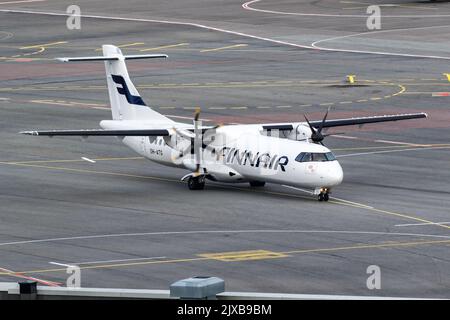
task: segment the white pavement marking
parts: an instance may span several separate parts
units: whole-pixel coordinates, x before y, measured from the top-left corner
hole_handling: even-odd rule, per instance
[[[14,1],[0,2],[0,5],[11,4],[29,3],[34,2],[44,2],[48,0],[17,0],[19,1]]]
[[[346,139],[354,140],[358,140],[361,138],[357,137],[344,135],[339,135],[337,134],[332,136],[334,137]]]
[[[445,25],[441,26],[423,27],[411,28],[397,29],[391,30],[371,31],[360,33],[353,34],[342,36],[328,38],[316,41],[311,44],[313,48],[325,51],[340,52],[347,52],[369,54],[385,55],[396,56],[408,57],[421,58],[426,58],[437,59],[450,60],[450,57],[441,56],[433,55],[427,55],[411,54],[390,52],[361,50],[345,49],[330,48],[318,46],[319,43],[332,41],[337,40],[364,35],[371,35],[383,33],[414,30],[418,30],[434,28],[446,28],[450,27],[450,25]]]
[[[168,257],[164,256],[160,256],[158,257],[137,258],[124,259],[112,260],[105,260],[99,261],[79,262],[73,263],[73,264],[78,266],[79,265],[95,264],[104,263],[111,263],[120,262],[135,261],[150,260],[161,259],[165,259]],[[57,263],[52,263],[55,264]]]
[[[27,244],[46,243],[68,241],[83,240],[98,239],[113,238],[130,237],[180,235],[216,234],[238,234],[259,233],[263,234],[268,233],[316,233],[344,234],[379,235],[404,236],[426,237],[450,239],[450,236],[430,234],[402,233],[379,232],[371,231],[358,231],[336,230],[290,230],[268,229],[266,230],[209,230],[187,231],[151,232],[136,233],[114,234],[93,235],[68,237],[27,240],[0,243],[0,246],[20,245]]]
[[[381,55],[402,56],[408,57],[429,58],[450,60],[450,57],[435,56],[417,55],[395,53],[385,52],[365,51],[345,49],[340,49],[322,48],[309,45],[302,45],[266,37],[257,36],[246,33],[229,30],[200,24],[191,22],[186,22],[165,20],[134,18],[130,18],[110,16],[92,15],[83,14],[77,16],[84,18],[102,19],[106,20],[127,21],[161,23],[186,26],[196,27],[219,32],[260,40],[282,45],[305,49],[313,49],[327,51],[352,53],[371,54]],[[24,10],[1,9],[0,12],[13,13],[35,14],[39,15],[62,16],[70,16],[66,13]],[[371,32],[373,35],[374,31]]]
[[[330,197],[330,199],[332,199],[340,201],[356,206],[366,209],[375,209],[371,206],[370,206],[354,202],[347,200],[342,199],[335,197]],[[312,194],[312,192],[307,190],[291,186],[285,185],[281,185],[284,187],[285,187],[303,192],[305,193]]]
[[[303,16],[330,17],[353,18],[367,18],[369,15],[360,15],[338,14],[328,14],[312,13],[292,12],[278,11],[272,10],[258,9],[249,6],[255,3],[262,1],[260,0],[253,0],[242,4],[242,7],[247,10],[255,11],[265,13],[279,14],[284,15]],[[435,15],[387,15],[383,14],[383,18],[435,18],[450,17],[450,15],[443,15],[439,14]]]
[[[423,223],[407,224],[398,224],[394,226],[399,227],[415,226],[419,226],[434,225],[441,225],[450,224],[450,222],[438,222],[434,223],[430,222],[431,223]]]
[[[81,159],[91,163],[96,163],[96,161],[88,158],[86,157],[81,157]]]
[[[426,146],[428,145],[424,145],[412,143],[402,142],[386,140],[374,140],[374,142],[384,143],[389,144],[393,144],[402,145],[413,146],[417,147],[422,146]]]
[[[419,147],[428,147],[432,145],[418,144],[405,142],[386,140],[376,140],[352,136],[336,134],[332,134],[332,137],[346,139],[353,140],[357,140],[373,142],[380,143],[391,144],[395,144],[408,146]]]
[[[426,150],[431,150],[446,149],[450,149],[450,146],[443,146],[441,147],[425,147],[419,148],[401,149],[391,150],[377,151],[369,152],[357,153],[341,155],[337,155],[336,158],[351,157],[356,156],[360,156],[376,154],[390,153],[401,152],[413,151]]]
[[[70,264],[72,265],[60,263],[54,262],[49,262],[49,264],[60,266],[68,267],[69,268],[77,266],[73,264]]]

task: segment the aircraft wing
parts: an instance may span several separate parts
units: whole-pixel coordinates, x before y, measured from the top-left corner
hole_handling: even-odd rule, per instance
[[[132,130],[124,129],[115,130],[103,129],[82,129],[80,130],[58,130],[36,131],[24,131],[20,132],[21,134],[37,136],[80,136],[84,137],[91,136],[169,136],[170,134],[169,130],[165,129],[130,129]]]
[[[343,119],[338,119],[326,120],[323,126],[325,128],[330,127],[334,127],[356,125],[360,125],[372,123],[388,122],[393,121],[405,120],[423,118],[427,117],[427,113],[414,113],[410,114],[405,114],[387,115],[379,116],[363,117],[359,117]],[[311,125],[316,128],[320,127],[322,121],[310,121]]]
[[[345,126],[358,125],[362,125],[366,124],[375,123],[395,121],[424,118],[428,117],[426,113],[413,113],[409,114],[404,114],[386,115],[380,116],[360,117],[337,119],[326,120],[323,125],[324,128]],[[294,123],[280,123],[278,124],[268,124],[261,126],[266,130],[294,130]],[[322,120],[317,121],[310,121],[311,125],[316,128],[318,128],[321,126]]]

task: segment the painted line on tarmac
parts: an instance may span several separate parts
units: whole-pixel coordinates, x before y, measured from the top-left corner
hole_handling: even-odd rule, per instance
[[[177,44],[167,45],[155,47],[152,48],[140,49],[141,52],[154,51],[162,49],[168,49],[176,47],[184,46],[188,46],[190,44],[188,43],[179,43]]]
[[[84,162],[82,161],[86,159],[81,158],[83,159],[67,159],[41,160],[19,161],[6,161],[0,162],[0,164],[12,164],[10,165],[18,164],[16,165],[25,164],[32,164],[59,163],[69,163]],[[146,159],[143,157],[106,157],[104,158],[99,158],[89,159],[92,161],[109,161],[128,160],[139,160]]]
[[[373,207],[358,203],[346,200],[340,199],[335,197],[331,197],[329,198],[333,199],[349,204],[366,209],[373,209]],[[312,194],[312,192],[308,190],[300,188],[287,185],[281,185],[284,187],[303,192],[308,194]],[[332,203],[336,203],[334,202],[332,201]],[[337,203],[340,204],[342,203]]]
[[[378,209],[364,204],[341,199],[334,197],[330,197],[330,198],[338,201],[329,201],[329,202],[342,205],[346,205],[367,210],[373,212],[386,214],[392,216],[418,221],[422,223],[432,224],[443,228],[450,229],[450,226],[445,225],[433,222],[416,216],[406,215],[406,214],[394,212],[386,210]],[[299,188],[284,185],[282,186],[294,189],[304,192],[309,193],[312,193],[308,191],[300,188]]]
[[[16,1],[10,1],[4,2],[0,2],[0,5],[15,4],[27,3],[40,2],[44,2],[48,0],[18,0]]]
[[[310,254],[326,252],[330,252],[345,251],[363,249],[395,248],[400,247],[406,247],[428,245],[440,245],[449,244],[450,240],[433,240],[429,241],[398,242],[389,243],[367,244],[363,244],[351,246],[334,247],[326,248],[303,249],[286,251],[274,252],[275,253],[286,255],[301,254]],[[99,265],[80,267],[81,270],[96,269],[106,269],[124,267],[129,267],[147,265],[166,264],[173,263],[207,261],[214,261],[215,259],[208,257],[196,257],[194,258],[183,258],[163,260],[150,261],[123,263]],[[38,274],[54,272],[65,272],[67,268],[56,268],[54,269],[43,269],[37,270],[21,271],[20,274]]]
[[[250,229],[246,230],[203,230],[181,231],[142,232],[138,233],[123,233],[111,234],[85,235],[68,237],[50,238],[25,240],[6,242],[0,243],[0,246],[6,246],[30,244],[59,242],[83,240],[100,239],[115,238],[130,237],[163,236],[189,235],[210,234],[245,234],[252,233],[256,234],[275,233],[289,233],[320,234],[324,233],[337,234],[375,235],[396,236],[422,237],[429,238],[447,239],[450,240],[450,236],[431,234],[403,233],[393,232],[361,231],[341,230],[319,230],[271,229]]]
[[[93,261],[81,262],[74,262],[63,264],[65,263],[49,262],[51,264],[57,265],[66,266],[70,267],[71,266],[90,265],[104,263],[113,263],[120,262],[139,261],[152,260],[163,259],[167,259],[167,257],[165,256],[159,256],[157,257],[134,258],[126,259],[106,260]]]
[[[394,226],[399,227],[403,227],[416,226],[420,226],[437,225],[445,225],[450,224],[450,222],[438,222],[436,223],[425,223],[409,224],[398,224]]]
[[[336,52],[347,52],[365,54],[387,55],[390,56],[397,56],[413,58],[425,58],[446,60],[450,60],[450,57],[433,55],[427,55],[411,54],[390,52],[358,50],[332,48],[320,46],[317,45],[320,43],[338,40],[345,39],[352,37],[371,35],[390,32],[399,31],[418,29],[441,28],[446,27],[450,27],[450,24],[445,26],[424,27],[416,28],[397,29],[391,30],[372,31],[360,33],[334,37],[318,40],[312,43],[310,46],[318,50]]]
[[[96,163],[96,161],[86,157],[81,157],[81,159],[87,162],[92,163]]]
[[[60,285],[60,283],[51,281],[44,280],[37,278],[29,276],[24,275],[24,274],[12,271],[8,269],[2,268],[0,266],[0,274],[2,275],[6,275],[14,277],[28,280],[33,281],[49,286],[56,287]]]
[[[377,140],[372,139],[352,136],[347,135],[333,134],[332,137],[335,138],[364,141],[378,143],[389,144],[398,145],[396,146],[391,146],[391,148],[399,147],[403,146],[406,147],[424,147],[441,146],[443,145],[433,144],[421,144],[405,142],[387,140],[375,139]],[[357,147],[355,148],[339,148],[333,149],[334,151],[343,150],[352,150],[378,148],[389,148],[387,147]]]
[[[25,49],[40,48],[52,46],[61,44],[65,44],[68,42],[66,41],[59,41],[57,42],[49,43],[33,45],[29,46],[24,46],[19,49]]]
[[[217,48],[211,49],[206,49],[199,51],[203,53],[206,52],[214,52],[224,50],[237,48],[241,47],[245,47],[249,45],[246,44],[234,44],[236,45],[231,45]]]
[[[405,145],[397,145],[393,146],[391,145],[389,146],[383,146],[363,147],[357,147],[341,148],[337,148],[332,150],[333,152],[340,151],[348,151],[365,150],[369,150],[386,149],[403,148],[413,148],[413,146]],[[434,145],[422,145],[422,147],[429,147]]]
[[[183,182],[177,179],[173,179],[151,176],[145,176],[122,173],[102,171],[91,170],[70,168],[31,164],[0,162],[0,164],[12,165],[37,168],[66,171],[68,172],[83,173],[115,176],[136,177],[134,178],[147,179],[161,181],[183,183]],[[335,204],[354,207],[378,213],[384,213],[382,214],[428,223],[434,223],[434,222],[417,217],[404,214],[375,208],[354,202],[354,204],[332,200],[330,202]],[[242,187],[228,186],[226,187],[220,184],[215,184],[213,185],[220,188],[240,190],[248,192],[277,195],[284,196],[307,199],[308,200],[313,200],[309,197],[285,193],[262,190],[247,189]],[[450,229],[450,226],[436,224],[437,226],[448,229]],[[444,147],[449,149],[450,147]]]
[[[251,1],[245,2],[242,6],[244,9],[257,12],[274,14],[283,15],[299,16],[322,17],[326,17],[349,18],[366,18],[367,20],[368,15],[343,14],[337,14],[315,13],[307,13],[297,12],[281,11],[262,9],[251,7],[251,5],[261,1],[262,0],[253,0]],[[450,15],[444,15],[440,14],[432,15],[389,15],[383,14],[382,17],[385,18],[437,18],[450,17]],[[370,5],[369,3],[365,8]]]
[[[298,48],[337,52],[355,53],[366,54],[385,55],[424,58],[428,58],[450,60],[450,57],[436,56],[419,55],[372,51],[368,51],[344,49],[321,48],[310,45],[302,45],[266,37],[257,36],[246,33],[229,30],[200,24],[191,22],[174,21],[153,19],[133,18],[129,18],[113,16],[109,16],[85,14],[76,15],[83,18],[99,19],[117,21],[129,21],[140,22],[169,24],[195,27],[215,31],[244,37],[259,40],[265,41],[280,45],[284,45]],[[25,10],[1,9],[0,12],[30,14],[54,16],[74,16],[64,12],[55,12],[41,11]],[[376,31],[370,31],[372,34]]]
[[[119,45],[116,47],[121,48],[128,48],[134,46],[138,46],[146,44],[143,42],[134,42],[136,43],[131,43]],[[104,49],[100,48],[96,48],[98,49],[95,49],[95,51],[101,51]]]
[[[368,152],[356,153],[340,155],[337,155],[336,158],[352,157],[379,154],[390,153],[403,152],[414,151],[429,150],[450,149],[450,145],[447,145],[443,146],[435,146],[429,147],[409,148],[402,149],[388,150],[374,151]]]
[[[304,104],[297,106],[290,106],[286,105],[280,106],[257,106],[256,109],[267,109],[271,108],[276,109],[301,107],[326,106],[330,106],[344,103],[348,104],[372,101],[375,100],[388,99],[404,93],[406,89],[405,85],[394,83],[380,82],[368,80],[359,80],[362,82],[371,82],[377,85],[382,85],[398,87],[401,89],[389,95],[385,95],[383,98],[377,97],[372,97],[368,96],[368,99],[364,99],[340,102],[327,102],[315,104]],[[278,87],[291,86],[325,85],[327,83],[311,84],[307,84],[303,81],[274,81],[269,81],[236,82],[216,83],[211,87],[227,88],[242,88],[266,86],[274,86]],[[58,105],[68,107],[89,107],[93,109],[106,110],[111,110],[106,104],[89,103],[74,101],[43,99],[38,100],[30,100],[26,102],[47,105]],[[66,89],[75,90],[73,89],[85,90],[106,89],[106,87],[94,86],[88,87],[74,86],[68,87],[30,87],[8,88],[0,89],[0,92],[15,91],[39,91],[56,90],[58,91]],[[166,84],[157,84],[141,85],[136,88],[140,89],[161,88],[165,89],[170,88],[174,89],[181,88],[197,89],[212,86],[210,85],[198,83],[176,84],[178,85]],[[220,110],[218,109],[243,110],[250,109],[253,107],[244,106],[240,107],[207,107],[206,110]],[[179,107],[178,109],[193,110],[197,107]],[[160,109],[177,109],[177,107],[154,107]]]

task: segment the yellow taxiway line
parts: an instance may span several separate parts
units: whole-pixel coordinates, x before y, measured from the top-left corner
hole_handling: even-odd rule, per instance
[[[245,44],[237,44],[235,45],[231,45],[218,48],[208,49],[201,50],[200,52],[212,52],[224,50],[229,49],[241,47],[245,47],[249,45]]]
[[[347,246],[324,248],[304,249],[276,252],[272,251],[260,250],[262,252],[269,252],[276,255],[281,255],[278,257],[287,257],[294,254],[303,254],[329,252],[333,252],[351,250],[384,248],[390,248],[414,246],[429,245],[437,245],[450,244],[450,240],[429,240],[427,241],[397,242],[373,244],[363,244],[351,246]],[[127,263],[121,263],[97,265],[82,266],[79,268],[84,270],[91,269],[100,269],[126,267],[149,265],[165,264],[186,262],[207,261],[216,261],[220,259],[215,258],[215,255],[222,255],[219,252],[218,254],[201,254],[197,257],[146,261]],[[65,272],[67,268],[54,268],[50,269],[40,269],[17,272],[15,273],[19,275],[48,273],[55,272]],[[240,252],[235,252],[235,257],[241,253],[241,257],[250,251],[244,251]],[[227,262],[238,261],[245,261],[242,259],[230,260],[226,260]],[[250,255],[250,260],[254,260],[254,256]],[[8,275],[8,273],[0,273],[0,275]]]
[[[142,42],[136,42],[134,43],[125,44],[117,46],[119,48],[126,48],[134,46],[142,45],[146,44]],[[96,48],[98,49],[95,49],[95,51],[101,51],[104,49],[100,48]]]
[[[151,176],[136,175],[123,173],[82,169],[43,165],[35,162],[34,163],[28,162],[0,162],[0,164],[21,166],[55,170],[71,172],[117,176],[122,176],[161,181],[182,183],[179,179],[174,179]],[[330,200],[329,203],[358,208],[381,214],[393,216],[400,218],[412,220],[435,225],[443,228],[450,229],[450,226],[435,223],[435,222],[418,217],[396,212],[374,208],[364,204],[346,201],[341,201],[337,200]],[[311,197],[288,193],[264,190],[258,190],[232,186],[223,186],[215,183],[216,187],[227,189],[233,189],[248,192],[267,194],[304,199],[314,201]],[[102,159],[111,160],[118,160],[121,158],[99,158],[98,162]],[[49,160],[52,161],[56,161],[61,162],[65,160]],[[133,157],[132,159],[140,159],[140,157]],[[131,158],[125,158],[123,160],[129,159]],[[81,159],[75,161],[82,161]],[[75,162],[72,160],[68,160],[70,161]]]
[[[139,51],[143,52],[152,51],[163,49],[168,49],[176,47],[184,46],[188,46],[190,44],[188,43],[180,43],[178,44],[168,45],[162,46],[151,48],[142,49]]]
[[[55,42],[51,43],[41,44],[29,46],[22,47],[19,49],[27,49],[47,47],[56,45],[60,44],[64,44],[68,42],[66,41],[58,41],[60,42]]]

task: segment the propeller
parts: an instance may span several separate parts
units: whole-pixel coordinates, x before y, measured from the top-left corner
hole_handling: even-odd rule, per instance
[[[199,174],[200,173],[201,163],[200,164],[201,158],[201,154],[202,148],[201,150],[203,139],[202,135],[202,131],[203,130],[199,129],[199,121],[198,121],[200,114],[201,109],[198,106],[195,111],[194,118],[194,136],[193,151],[195,159],[196,167],[195,174]]]
[[[173,160],[177,160],[181,158],[189,152],[194,155],[195,167],[196,168],[194,172],[195,175],[200,175],[201,173],[202,148],[204,143],[204,138],[205,134],[204,129],[200,127],[200,121],[199,121],[201,109],[198,106],[195,110],[193,122],[194,128],[193,132],[186,130],[181,130],[174,128],[175,132],[184,138],[190,140],[190,143],[188,147],[180,152],[179,154],[173,157]],[[216,129],[223,126],[223,124],[218,124],[213,127],[207,130],[208,133],[215,132]]]
[[[323,141],[326,136],[329,136],[329,134],[327,135],[322,134],[323,127],[326,121],[330,108],[328,108],[327,112],[326,112],[324,117],[321,122],[318,129],[312,126],[308,118],[304,115],[306,121],[310,128],[312,133],[311,136],[311,140],[315,143],[319,143],[323,145],[322,141]]]
[[[322,133],[328,114],[330,110],[330,106],[322,119],[322,121],[317,129],[313,126],[311,124],[308,118],[304,115],[306,121],[312,133],[310,139],[315,143],[319,143],[322,145],[324,145],[322,141],[323,141],[325,137],[342,134],[345,134],[345,132],[341,132],[335,133],[326,134]]]

